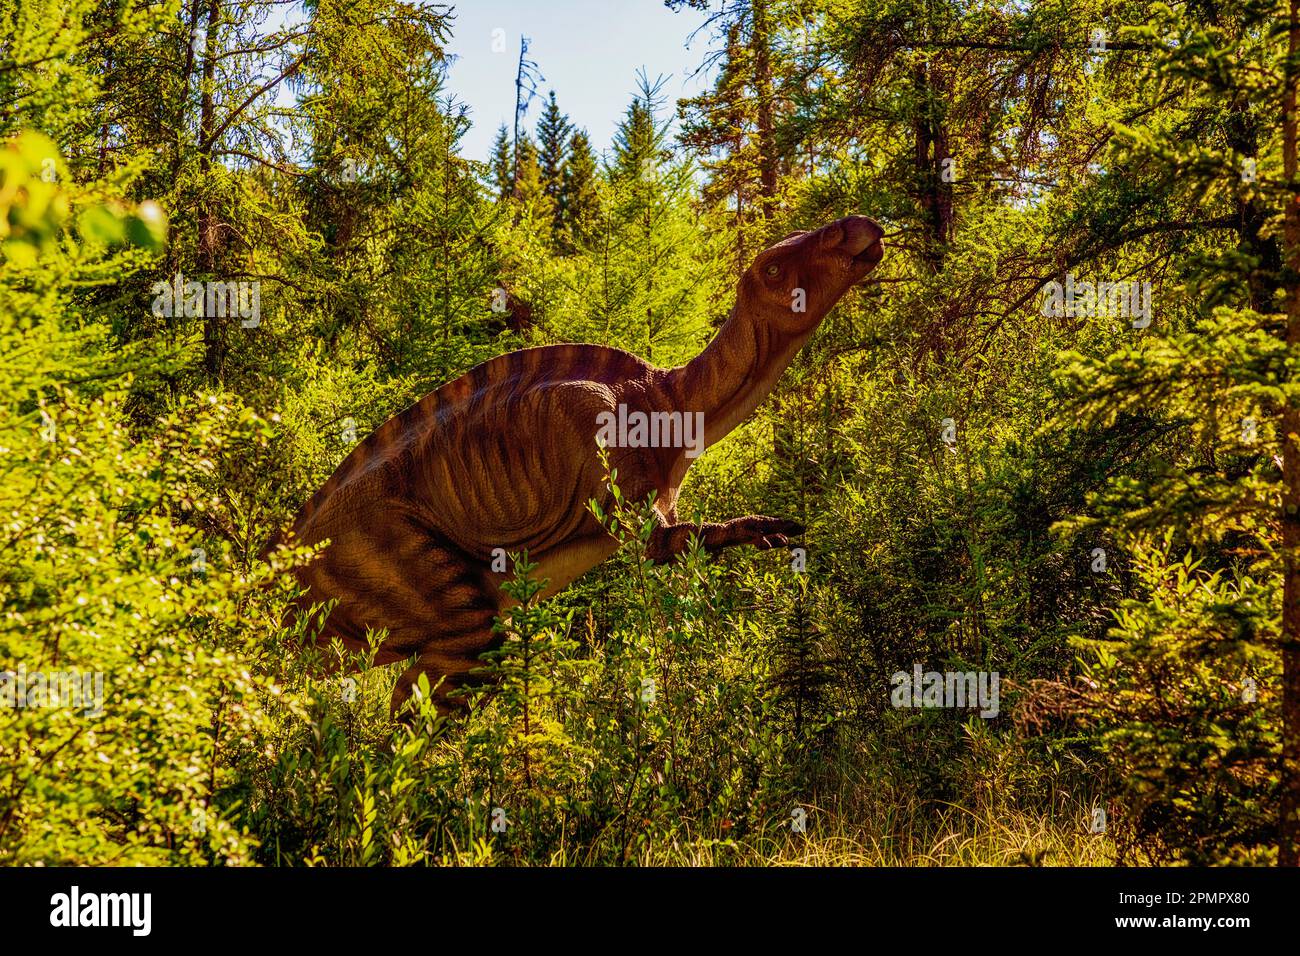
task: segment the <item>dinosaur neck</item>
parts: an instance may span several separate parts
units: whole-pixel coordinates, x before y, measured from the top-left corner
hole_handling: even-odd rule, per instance
[[[669,376],[679,410],[704,413],[705,447],[713,445],[749,416],[768,394],[812,331],[796,336],[784,334],[746,311],[738,303],[730,317],[707,347],[692,361],[670,371]]]

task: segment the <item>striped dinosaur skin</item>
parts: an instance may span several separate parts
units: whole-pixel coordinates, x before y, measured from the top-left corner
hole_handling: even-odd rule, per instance
[[[299,606],[337,599],[320,640],[337,637],[353,649],[365,649],[367,629],[389,631],[374,659],[380,665],[416,657],[397,683],[392,706],[400,710],[421,673],[427,674],[441,710],[450,709],[448,694],[465,683],[480,654],[500,643],[492,622],[511,603],[500,587],[509,575],[491,570],[494,549],[528,553],[549,597],[611,555],[617,546],[587,509],[590,499],[612,506],[595,440],[601,412],[703,412],[705,447],[721,439],[753,411],[838,299],[873,268],[883,255],[880,226],[866,217],[851,216],[812,232],[793,234],[759,255],[740,280],[733,314],[706,349],[690,363],[673,369],[656,368],[627,352],[599,345],[565,344],[520,350],[486,361],[389,420],[354,449],[296,517],[289,536],[298,544],[330,543],[297,576],[306,589]],[[792,521],[753,515],[701,526],[677,522],[677,494],[692,459],[683,447],[609,447],[608,456],[626,498],[641,501],[654,490],[659,523],[650,540],[650,558],[665,561],[686,548],[693,532],[711,553],[731,546],[784,547],[800,528]],[[805,292],[806,311],[792,309],[797,288]]]

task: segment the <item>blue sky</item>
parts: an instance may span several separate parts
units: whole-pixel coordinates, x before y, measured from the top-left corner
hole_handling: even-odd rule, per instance
[[[708,86],[705,75],[690,78],[709,49],[708,31],[698,33],[687,49],[686,40],[705,17],[695,10],[669,11],[660,0],[461,0],[454,4],[456,16],[448,52],[458,57],[449,72],[449,91],[470,107],[474,126],[461,142],[464,156],[486,160],[499,124],[511,124],[515,99],[514,82],[521,33],[530,38],[529,58],[536,62],[544,79],[539,85],[540,94],[526,114],[525,125],[533,130],[546,92],[554,88],[561,108],[579,128],[586,128],[598,153],[608,148],[615,130],[637,88],[637,71],[644,66],[651,79],[661,74],[670,77],[663,88],[667,112],[673,112],[677,98],[694,95]],[[493,52],[493,37],[496,30],[504,31],[504,52]]]

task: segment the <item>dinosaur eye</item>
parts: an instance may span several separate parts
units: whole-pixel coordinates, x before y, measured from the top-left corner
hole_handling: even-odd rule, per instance
[[[774,264],[768,266],[765,270],[766,275],[770,277],[776,277],[780,272],[780,267]]]

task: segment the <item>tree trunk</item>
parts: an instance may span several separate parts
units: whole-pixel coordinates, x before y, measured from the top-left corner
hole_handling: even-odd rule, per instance
[[[1283,410],[1283,505],[1284,593],[1282,635],[1282,694],[1283,740],[1278,855],[1279,866],[1300,866],[1300,570],[1297,559],[1300,549],[1300,405],[1291,397]],[[1285,279],[1288,351],[1293,355],[1300,346],[1300,195],[1296,195],[1297,153],[1297,59],[1300,55],[1300,0],[1290,0],[1288,55],[1285,72],[1283,139],[1284,171],[1288,188],[1292,193],[1285,208],[1284,233],[1286,270]]]
[[[913,76],[918,98],[918,111],[913,120],[915,160],[918,178],[918,200],[926,232],[924,254],[928,262],[937,269],[941,266],[950,235],[953,215],[953,194],[951,177],[956,175],[955,166],[944,162],[951,159],[947,134],[940,113],[940,102],[945,94],[944,85],[934,69],[924,62],[915,67]]]
[[[523,98],[522,94],[525,70],[525,55],[527,51],[527,40],[521,37],[520,53],[516,78],[516,99],[514,115],[513,136],[513,161],[511,193],[515,199],[519,199],[520,149],[520,134],[521,114]]]
[[[756,127],[759,157],[760,191],[760,213],[766,221],[773,214],[778,185],[779,164],[774,131],[773,81],[771,65],[771,35],[766,0],[754,0],[752,41],[754,56],[754,83],[757,102]]]
[[[218,26],[220,19],[220,0],[208,0],[201,93],[199,145],[200,193],[197,221],[199,230],[197,253],[200,267],[209,279],[215,270],[220,239],[221,225],[215,209],[216,201],[210,190],[211,153],[217,144],[211,140],[216,127],[214,96],[215,71],[218,52]],[[219,376],[222,366],[222,331],[215,316],[204,316],[204,369],[211,377]]]

